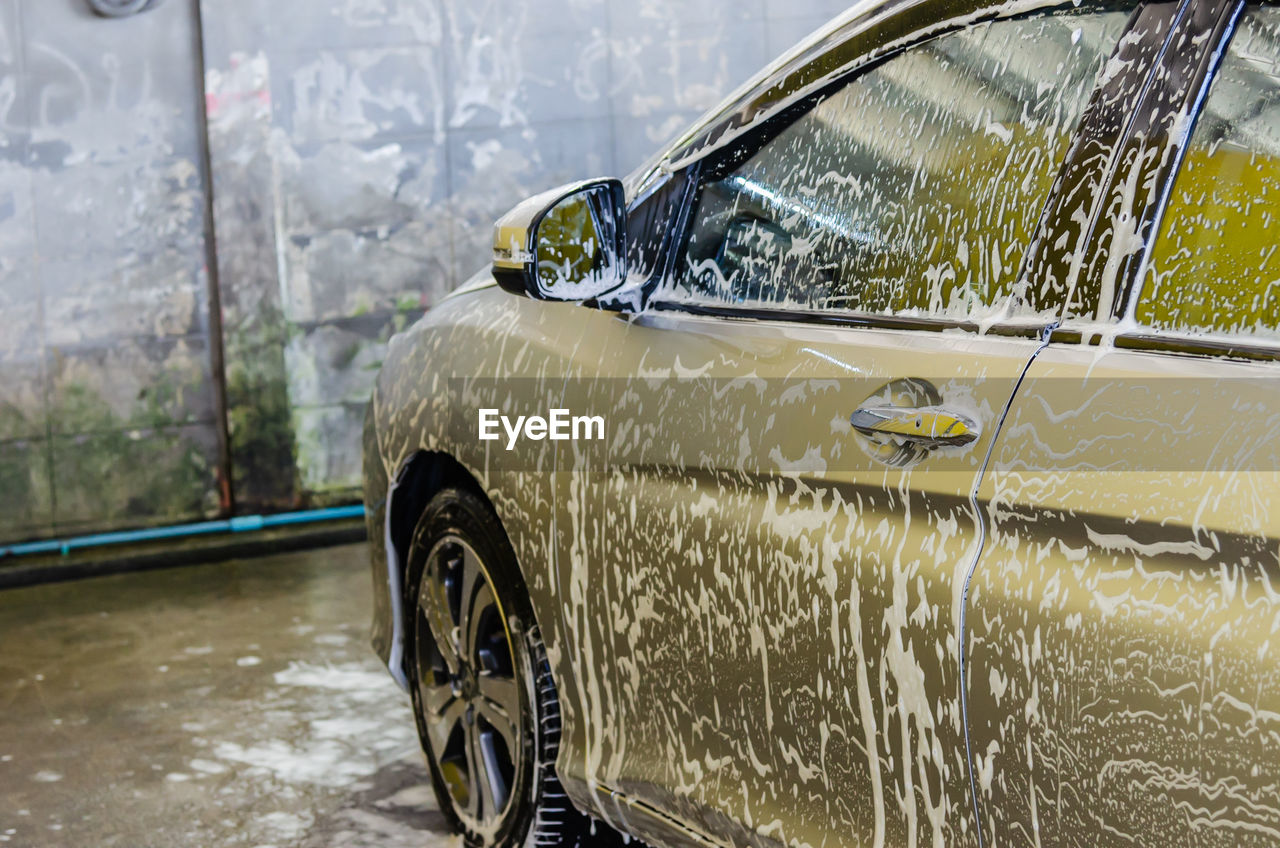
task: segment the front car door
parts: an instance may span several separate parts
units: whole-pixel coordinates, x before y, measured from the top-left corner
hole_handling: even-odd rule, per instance
[[[559,767],[571,794],[644,834],[719,834],[733,844],[977,845],[959,679],[964,583],[983,538],[973,496],[1003,411],[1061,304],[1027,297],[1018,277],[1056,179],[1104,73],[1135,17],[1129,7],[1082,3],[960,25],[915,17],[901,44],[819,90],[775,120],[687,166],[691,200],[674,220],[673,261],[648,309],[637,316],[589,312],[564,405],[608,415],[608,436],[601,452],[584,443],[563,449],[558,497],[557,573],[564,615],[566,730]],[[940,437],[934,445],[903,437],[914,426]],[[901,435],[870,434],[878,415]],[[901,15],[881,27],[905,28]]]
[[[1080,296],[1017,392],[980,491],[992,530],[969,590],[966,678],[974,765],[985,845],[1275,845],[1280,839],[1280,441],[1280,256],[1280,10],[1271,5],[1204,4],[1189,9],[1153,91],[1161,100],[1140,122],[1165,132],[1137,133],[1112,189],[1122,216],[1102,216],[1131,232],[1097,256],[1098,277],[1080,280]]]

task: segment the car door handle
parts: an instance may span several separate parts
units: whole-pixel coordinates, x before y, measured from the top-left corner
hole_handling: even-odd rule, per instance
[[[865,435],[892,436],[927,448],[964,445],[975,441],[979,435],[978,427],[972,419],[937,407],[900,407],[882,405],[860,407],[850,416],[850,422],[854,429]]]

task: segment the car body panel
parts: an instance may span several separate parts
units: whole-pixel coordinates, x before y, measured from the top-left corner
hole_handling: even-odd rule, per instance
[[[387,509],[390,486],[387,470],[381,459],[382,453],[378,438],[377,396],[371,398],[366,410],[362,438],[362,481],[366,531],[370,549],[373,609],[370,633],[371,644],[378,657],[387,665],[393,676],[402,687],[408,683],[398,656],[393,660],[393,643],[398,641],[396,634],[403,632],[398,609],[392,598],[402,596],[399,591],[391,592],[390,577],[396,566],[388,563]]]
[[[1274,672],[1280,647],[1280,473],[1280,363],[1252,363],[1052,344],[1038,355],[1015,399],[980,491],[991,532],[969,592],[967,670],[971,740],[987,845],[1061,844],[1262,845],[1280,840],[1280,680]]]
[[[553,480],[549,474],[554,456],[552,442],[520,442],[510,453],[499,442],[482,442],[477,438],[478,408],[554,408],[558,402],[581,325],[581,307],[568,304],[557,307],[508,294],[493,286],[479,286],[444,300],[412,327],[393,338],[373,398],[377,448],[375,455],[366,454],[365,478],[369,486],[400,479],[416,458],[424,454],[449,456],[482,485],[511,540],[519,562],[540,565],[551,560]],[[374,542],[375,584],[385,578],[378,590],[393,600],[375,610],[374,641],[385,661],[403,660],[404,652],[395,648],[394,598],[400,594],[402,575],[395,572],[407,552],[381,541]],[[549,571],[542,567],[526,567],[525,575],[540,621],[555,622],[547,601]],[[377,522],[389,505],[370,498],[370,539],[383,540],[388,534]],[[550,625],[543,635],[550,653],[557,650],[556,629]]]
[[[724,843],[762,845],[831,843],[976,845],[958,683],[958,649],[963,586],[982,533],[970,500],[999,419],[1018,379],[1041,343],[1039,339],[816,327],[769,321],[735,321],[665,312],[625,319],[602,312],[590,316],[564,401],[569,408],[607,411],[611,429],[599,450],[580,445],[567,491],[557,498],[558,548],[564,644],[574,657],[562,667],[583,699],[581,720],[567,721],[559,768],[567,782],[608,788]],[[926,380],[938,390],[941,406],[966,413],[982,431],[976,443],[928,453],[895,468],[849,425],[849,415],[888,383],[908,378]]]

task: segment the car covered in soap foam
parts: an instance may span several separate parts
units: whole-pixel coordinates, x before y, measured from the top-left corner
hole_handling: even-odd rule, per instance
[[[625,180],[589,179],[524,201],[495,225],[492,266],[393,340],[368,410],[363,458],[375,594],[374,647],[410,695],[442,812],[473,846],[577,844],[634,835],[654,845],[1259,845],[1280,842],[1280,362],[1280,228],[1280,8],[1214,0],[1052,3],[862,3],[790,52]],[[555,436],[548,421],[602,418],[599,436]],[[484,422],[504,420],[519,437],[485,438]]]

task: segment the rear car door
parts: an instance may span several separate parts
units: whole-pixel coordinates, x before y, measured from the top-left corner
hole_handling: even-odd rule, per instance
[[[573,444],[559,498],[558,574],[567,612],[562,642],[573,656],[568,731],[559,765],[569,791],[618,816],[634,831],[668,839],[681,829],[739,844],[976,844],[958,673],[963,583],[982,538],[971,498],[1002,412],[1057,309],[1028,303],[1017,275],[1083,113],[1129,21],[1130,9],[1086,4],[916,35],[914,43],[828,88],[773,127],[699,162],[673,265],[649,309],[636,316],[589,311],[577,360],[585,377],[569,380],[565,406],[608,416],[606,442]]]
[[[992,529],[969,590],[966,687],[983,834],[987,845],[1275,845],[1280,839],[1280,443],[1280,256],[1280,9],[1269,5],[1203,5],[1161,80],[1178,91],[1161,109],[1172,130],[1135,141],[1133,162],[1169,162],[1140,180],[1118,171],[1115,195],[1137,237],[1114,245],[1100,266],[1117,270],[1116,286],[1091,285],[1028,371],[999,437],[979,493]],[[1126,181],[1144,188],[1126,194]]]

